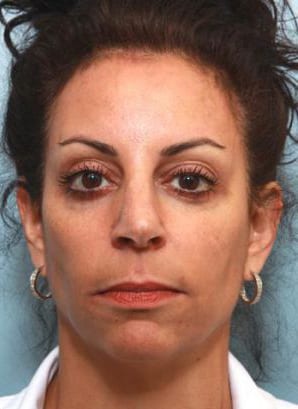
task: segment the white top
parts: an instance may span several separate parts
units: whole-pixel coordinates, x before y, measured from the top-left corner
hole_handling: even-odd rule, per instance
[[[298,409],[298,405],[277,399],[272,395],[257,386],[241,363],[230,353],[229,356],[229,371],[231,392],[232,394],[233,409]],[[28,386],[20,392],[14,395],[4,397],[0,397],[0,409],[43,409],[45,395],[47,386],[53,377],[58,367],[59,348],[55,347],[43,361],[36,372]]]

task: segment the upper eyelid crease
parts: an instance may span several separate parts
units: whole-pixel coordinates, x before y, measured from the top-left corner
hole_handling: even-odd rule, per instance
[[[202,146],[209,146],[223,150],[227,148],[212,139],[208,138],[198,138],[196,139],[192,139],[184,142],[171,145],[162,149],[159,155],[167,157],[176,155],[186,150]],[[99,140],[78,135],[64,140],[58,143],[61,146],[65,146],[74,143],[79,143],[84,144],[99,151],[104,154],[110,156],[115,157],[119,156],[117,150],[112,146]]]

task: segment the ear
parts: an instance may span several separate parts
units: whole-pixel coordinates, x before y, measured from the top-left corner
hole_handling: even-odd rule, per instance
[[[44,245],[42,225],[41,214],[40,208],[32,199],[27,191],[22,185],[17,188],[17,195],[16,193],[18,207],[23,228],[24,233],[32,261],[35,267],[40,267],[44,265]],[[44,274],[44,270],[43,268],[41,274]]]
[[[249,245],[246,266],[244,273],[244,280],[252,280],[253,278],[252,272],[259,273],[262,269],[271,251],[275,241],[283,207],[283,201],[281,188],[277,182],[271,182],[267,184],[260,190],[258,203],[254,202],[251,207],[251,219]]]

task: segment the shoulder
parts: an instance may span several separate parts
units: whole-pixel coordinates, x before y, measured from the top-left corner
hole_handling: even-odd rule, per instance
[[[0,397],[0,409],[33,409],[42,408],[44,400],[47,387],[52,378],[57,370],[58,366],[58,360],[59,350],[57,346],[56,348],[49,353],[43,361],[37,370],[28,386],[18,393],[14,395]]]
[[[260,393],[262,393],[264,397],[267,401],[271,403],[273,409],[298,409],[298,405],[293,403],[288,402],[283,400],[278,399],[271,394],[260,388],[259,389]]]
[[[15,409],[19,408],[22,401],[26,393],[27,389],[27,387],[20,392],[16,394],[2,397],[0,397],[0,409]]]
[[[271,394],[260,388],[256,384],[242,364],[231,354],[229,354],[229,372],[231,391],[234,409],[249,409],[253,408],[268,409],[298,409],[298,405],[278,399]]]

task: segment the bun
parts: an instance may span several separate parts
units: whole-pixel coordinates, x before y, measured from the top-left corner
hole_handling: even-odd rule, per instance
[[[4,39],[7,46],[10,51],[15,58],[18,58],[20,54],[11,37],[11,33],[16,27],[24,24],[28,24],[35,28],[38,32],[41,30],[43,25],[41,23],[44,19],[52,14],[57,17],[57,14],[64,14],[71,10],[78,0],[4,0],[0,2],[0,21],[4,26]],[[7,13],[8,15],[13,15],[12,19],[8,20],[3,16]]]

